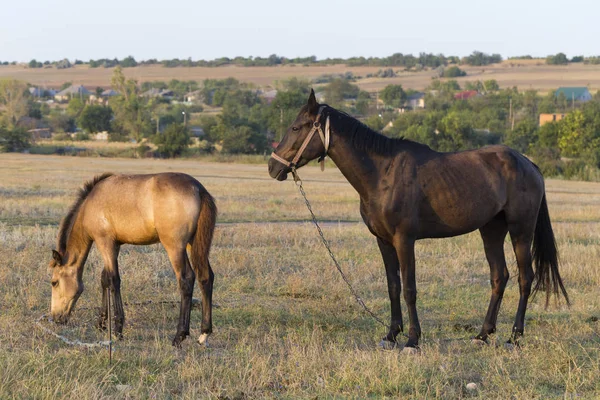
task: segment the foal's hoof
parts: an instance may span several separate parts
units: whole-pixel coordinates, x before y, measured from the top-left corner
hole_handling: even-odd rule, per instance
[[[208,347],[209,347],[208,340],[209,334],[205,333],[202,333],[198,339],[198,343],[203,346]]]
[[[407,355],[416,355],[420,353],[420,351],[419,349],[415,347],[410,347],[406,346],[402,349],[401,353]]]
[[[177,334],[173,340],[172,345],[177,348],[179,349],[181,348],[181,344],[185,338],[189,335],[187,334]]]
[[[380,341],[379,345],[378,345],[380,349],[385,350],[393,350],[398,347],[398,343],[383,339],[383,340]]]
[[[476,337],[475,337],[471,339],[471,343],[478,346],[482,347],[488,345],[488,344],[487,340],[483,340],[483,339]]]

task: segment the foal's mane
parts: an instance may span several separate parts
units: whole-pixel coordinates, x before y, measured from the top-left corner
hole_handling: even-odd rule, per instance
[[[77,198],[70,208],[67,214],[61,222],[58,238],[58,250],[61,255],[64,255],[66,249],[68,237],[75,220],[75,218],[81,206],[96,184],[113,175],[112,173],[105,173],[95,177],[91,180],[86,182],[83,187],[79,189]]]
[[[360,121],[344,112],[335,109],[327,105],[324,114],[329,115],[332,125],[337,132],[346,136],[350,139],[350,142],[356,149],[370,151],[380,155],[387,156],[395,154],[402,149],[405,149],[407,145],[411,145],[416,148],[429,149],[428,146],[406,139],[402,137],[396,138],[391,138],[372,129]]]

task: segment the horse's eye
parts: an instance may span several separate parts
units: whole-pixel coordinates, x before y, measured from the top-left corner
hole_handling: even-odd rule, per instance
[[[291,128],[293,129],[292,130],[296,132],[299,131],[299,128],[295,126]]]
[[[57,281],[59,280],[56,280],[51,282],[52,287],[57,287],[59,282]]]

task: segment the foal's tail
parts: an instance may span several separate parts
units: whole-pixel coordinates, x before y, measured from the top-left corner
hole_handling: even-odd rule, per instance
[[[201,208],[197,223],[197,229],[193,239],[192,246],[191,256],[193,267],[197,272],[202,268],[208,268],[209,264],[208,258],[213,237],[217,214],[217,209],[213,197],[206,191],[200,192],[201,200]]]
[[[538,215],[533,242],[533,256],[536,268],[534,280],[536,283],[532,293],[534,294],[540,289],[546,292],[546,307],[548,306],[551,293],[552,291],[558,298],[560,289],[569,306],[570,304],[569,298],[563,283],[558,268],[558,253],[555,239],[552,228],[547,205],[546,196],[544,193]]]

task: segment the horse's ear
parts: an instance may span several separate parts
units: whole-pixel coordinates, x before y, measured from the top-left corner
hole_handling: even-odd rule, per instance
[[[318,109],[318,105],[315,94],[314,90],[311,88],[311,89],[307,104],[308,110],[311,113],[316,114]]]
[[[53,258],[58,264],[58,265],[62,265],[62,257],[59,252],[55,251],[57,250],[52,250]]]

